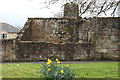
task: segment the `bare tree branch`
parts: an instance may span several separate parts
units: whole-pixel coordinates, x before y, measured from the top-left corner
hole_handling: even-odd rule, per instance
[[[114,14],[117,8],[120,3],[120,1],[117,3],[116,3],[115,7],[112,13],[111,14],[112,16],[116,16]]]
[[[48,0],[43,3],[43,4],[47,5],[43,8],[48,8],[49,10],[49,5],[51,5],[57,3],[61,1],[61,3],[64,3],[64,4],[62,4],[62,8],[63,7],[65,3],[66,3],[73,2],[78,4],[79,6],[79,15],[81,16],[85,14],[86,13],[90,13],[92,15],[93,14],[97,16],[104,13],[106,15],[107,15],[106,12],[110,10],[111,10],[111,16],[115,17],[114,16],[116,11],[119,4],[120,4],[120,0],[119,1],[115,0]]]

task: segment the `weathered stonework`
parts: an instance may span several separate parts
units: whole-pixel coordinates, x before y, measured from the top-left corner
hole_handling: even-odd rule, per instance
[[[120,22],[120,17],[114,17],[100,18],[96,17],[92,18],[80,18],[78,15],[78,5],[77,5],[73,3],[69,4],[66,4],[65,9],[64,18],[28,18],[28,19],[23,28],[18,34],[18,37],[14,40],[4,40],[3,43],[3,51],[4,49],[3,61],[36,61],[45,60],[49,58],[52,59],[58,58],[61,60],[109,60],[120,60],[119,56],[120,50],[120,25],[119,20]],[[71,11],[74,9],[73,13]],[[70,11],[65,11],[68,10]]]
[[[16,59],[15,50],[15,40],[13,39],[4,39],[3,41],[2,39],[2,44],[3,52],[2,57],[2,61],[14,61]]]
[[[77,4],[75,3],[71,3],[73,2],[69,3],[66,3],[65,5],[64,12],[64,16],[65,18],[74,19],[78,19],[79,17],[79,8]]]
[[[95,19],[95,23],[93,23],[97,26],[95,27],[96,29],[96,38],[95,36],[96,42],[96,48],[95,48],[97,53],[99,53],[103,54],[102,58],[112,60],[110,59],[115,60],[118,58],[118,54],[120,53],[118,46],[120,45],[120,25],[119,20],[120,22],[120,17],[116,18],[108,17],[110,18],[97,18]]]
[[[50,42],[57,43],[61,43],[61,41],[66,42],[64,43],[69,42],[77,42],[74,40],[76,40],[78,36],[75,34],[78,34],[77,27],[77,23],[76,25],[77,21],[75,19],[71,19],[61,18],[62,19],[56,18],[29,18],[26,24],[25,23],[25,27],[22,32],[23,32],[23,34],[21,38],[22,41],[37,41]],[[27,27],[29,28],[26,28]]]
[[[88,47],[87,49],[88,45],[86,44],[73,44],[69,43],[61,45],[59,44],[48,43],[42,42],[31,42],[27,41],[29,42],[23,42],[17,43],[17,47],[15,47],[19,49],[16,50],[17,54],[16,57],[18,58],[15,60],[20,61],[34,61],[45,60],[49,58],[52,59],[59,58],[61,60],[87,60],[89,55],[90,54],[87,54],[89,51]],[[82,54],[83,56],[83,57],[81,56]],[[74,54],[75,53],[77,54]]]

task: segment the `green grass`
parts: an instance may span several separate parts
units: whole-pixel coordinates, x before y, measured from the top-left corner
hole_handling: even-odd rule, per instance
[[[114,63],[116,62],[112,63],[86,63],[74,64],[70,64],[70,68],[75,70],[76,72],[76,78],[118,78],[118,63]],[[36,73],[38,72],[38,70],[37,66],[41,66],[41,64],[33,63],[20,63],[19,65],[17,64],[4,64],[2,65],[2,69],[3,75],[2,73],[3,78],[43,78],[40,74]],[[66,64],[60,64],[60,66],[64,66],[68,64]]]

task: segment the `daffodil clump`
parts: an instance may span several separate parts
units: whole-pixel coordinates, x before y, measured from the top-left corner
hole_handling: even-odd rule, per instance
[[[54,61],[53,61],[49,59],[48,58],[47,63],[43,64],[41,68],[40,73],[42,73],[45,78],[49,78],[53,80],[73,80],[74,76],[75,76],[75,72],[69,68],[69,65],[63,66],[59,66],[59,65],[61,62],[57,59]]]

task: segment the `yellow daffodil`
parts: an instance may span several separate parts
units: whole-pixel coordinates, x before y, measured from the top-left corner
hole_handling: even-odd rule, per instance
[[[55,60],[58,61],[58,59]]]
[[[61,61],[57,61],[58,65],[60,62]]]
[[[48,71],[51,71],[51,69],[48,69]]]
[[[61,70],[60,73],[63,74],[64,74],[64,70]]]
[[[49,59],[46,61],[51,62],[53,62]]]
[[[47,62],[47,65],[51,64],[51,62]]]

